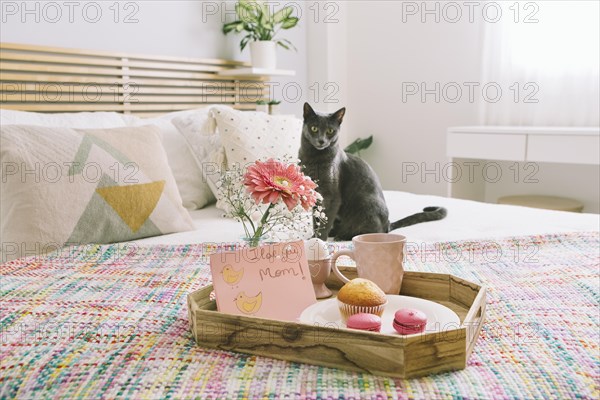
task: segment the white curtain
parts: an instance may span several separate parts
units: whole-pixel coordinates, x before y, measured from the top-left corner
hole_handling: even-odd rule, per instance
[[[480,118],[482,123],[488,125],[589,126],[598,126],[600,122],[600,83],[599,78],[600,60],[599,1],[512,1],[502,2],[502,16],[498,19],[490,12],[490,19],[498,22],[484,22],[483,72],[483,83],[488,84],[488,93],[483,99]]]

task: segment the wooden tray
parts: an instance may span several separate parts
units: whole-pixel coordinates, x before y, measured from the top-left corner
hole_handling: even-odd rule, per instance
[[[252,354],[292,361],[319,365],[394,377],[409,378],[453,370],[463,369],[479,335],[484,320],[486,305],[486,295],[484,287],[449,274],[406,272],[403,279],[401,294],[435,301],[451,309],[458,314],[461,324],[459,328],[409,337],[351,330],[343,328],[310,325],[306,324],[227,314],[216,311],[216,302],[209,299],[212,285],[188,295],[188,307],[191,330],[198,345],[204,347]],[[351,279],[357,275],[354,267],[342,267],[343,273]],[[340,287],[340,283],[332,279],[328,283],[329,288]]]

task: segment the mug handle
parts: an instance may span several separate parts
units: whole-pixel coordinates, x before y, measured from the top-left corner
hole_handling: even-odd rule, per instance
[[[350,250],[343,250],[336,252],[332,257],[332,269],[335,275],[344,283],[346,283],[350,281],[350,280],[343,275],[339,270],[336,264],[337,260],[340,256],[348,256],[353,259],[354,257],[354,252]]]

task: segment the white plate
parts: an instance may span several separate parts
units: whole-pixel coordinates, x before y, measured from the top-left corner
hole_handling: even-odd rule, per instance
[[[382,322],[381,333],[398,335],[392,324],[395,312],[402,308],[410,308],[419,310],[425,313],[427,317],[427,325],[424,333],[443,332],[460,327],[460,320],[457,314],[450,309],[438,303],[423,299],[414,297],[397,295],[387,295],[388,302],[382,316]],[[342,320],[336,298],[321,301],[306,308],[299,317],[300,322],[312,325],[328,326],[334,328],[347,328]]]

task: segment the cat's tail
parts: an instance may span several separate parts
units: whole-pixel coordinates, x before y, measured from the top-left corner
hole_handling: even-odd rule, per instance
[[[423,212],[417,213],[394,222],[390,223],[390,227],[389,232],[399,228],[417,224],[419,223],[440,220],[446,217],[447,213],[446,209],[442,207],[427,207],[423,209]]]

